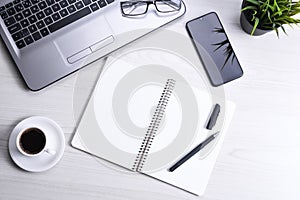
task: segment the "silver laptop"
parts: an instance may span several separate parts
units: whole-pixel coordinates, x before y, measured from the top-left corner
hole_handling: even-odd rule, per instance
[[[124,17],[124,13],[122,14],[119,0],[0,0],[0,34],[27,85],[31,90],[36,91],[41,89],[94,61],[105,56],[115,50],[161,26],[181,16],[185,13],[185,7],[183,3],[180,9],[177,13],[162,16],[155,11],[155,5],[150,5],[146,15],[134,17]],[[152,4],[155,1],[144,1]]]

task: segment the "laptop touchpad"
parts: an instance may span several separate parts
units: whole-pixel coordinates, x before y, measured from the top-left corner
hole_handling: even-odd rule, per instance
[[[109,38],[112,38],[112,31],[109,26],[105,18],[103,17],[98,17],[95,19],[84,23],[78,27],[57,38],[54,42],[59,51],[64,59],[67,59],[69,63],[73,63],[80,59],[80,58],[92,53],[92,49],[89,47],[95,46],[95,44],[101,44],[101,41],[105,41]],[[109,41],[114,42],[110,39]],[[105,44],[107,45],[107,41]]]

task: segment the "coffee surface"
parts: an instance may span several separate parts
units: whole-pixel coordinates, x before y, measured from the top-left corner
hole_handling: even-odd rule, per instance
[[[36,154],[42,151],[46,144],[46,139],[45,135],[40,129],[36,128],[31,128],[29,129],[24,131],[21,136],[20,141],[20,145],[23,150],[24,151],[29,154]]]

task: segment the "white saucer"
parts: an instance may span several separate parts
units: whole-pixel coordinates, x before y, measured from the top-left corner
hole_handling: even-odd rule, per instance
[[[65,139],[64,134],[61,128],[57,124],[57,123],[50,119],[45,117],[35,116],[26,119],[20,122],[13,130],[10,136],[9,141],[9,152],[12,159],[19,167],[27,171],[34,172],[40,172],[45,171],[51,168],[58,163],[62,156],[64,152],[65,146]],[[57,152],[54,156],[45,152],[42,154],[35,157],[29,157],[25,156],[19,152],[16,146],[16,138],[19,132],[25,128],[30,127],[34,127],[33,126],[48,131],[47,137],[48,147],[53,150]]]

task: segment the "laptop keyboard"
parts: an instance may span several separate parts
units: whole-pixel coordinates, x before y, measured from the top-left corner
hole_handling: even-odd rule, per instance
[[[15,0],[9,3],[4,6],[0,7],[0,15],[18,48],[21,49],[28,45],[29,45],[70,24],[92,13],[100,10],[104,7],[114,2],[116,0]]]

